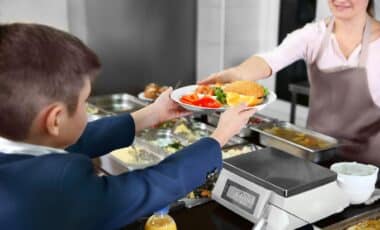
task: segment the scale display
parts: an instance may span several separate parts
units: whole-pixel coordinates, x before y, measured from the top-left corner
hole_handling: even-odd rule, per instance
[[[227,179],[222,195],[222,198],[229,202],[234,204],[238,206],[249,213],[253,214],[256,207],[257,201],[259,197],[259,194],[247,188],[236,183],[231,180]]]
[[[264,210],[272,193],[272,192],[259,186],[254,183],[227,170],[223,168],[221,171],[213,191],[212,194],[212,198],[222,205],[233,211],[239,215],[247,219],[252,222],[257,222],[262,216]]]

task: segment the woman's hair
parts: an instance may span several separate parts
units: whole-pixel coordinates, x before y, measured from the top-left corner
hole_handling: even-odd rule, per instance
[[[374,10],[374,0],[369,0],[369,2],[367,8],[367,12],[370,16],[374,17],[374,13],[375,15]]]
[[[72,114],[76,111],[79,95],[81,90],[84,86],[85,79],[92,80],[100,69],[100,63],[96,54],[87,47],[77,38],[65,32],[44,25],[15,23],[0,25],[0,136],[15,140],[24,140],[28,134],[33,121],[42,108],[54,102],[61,102],[65,104],[70,114]]]

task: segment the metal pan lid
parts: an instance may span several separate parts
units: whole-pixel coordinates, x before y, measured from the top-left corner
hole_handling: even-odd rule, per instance
[[[303,159],[298,158],[289,154],[273,148],[265,148],[254,152],[227,159],[224,162],[224,168],[255,183],[284,197],[289,197],[315,188],[336,180],[336,174],[328,169]]]

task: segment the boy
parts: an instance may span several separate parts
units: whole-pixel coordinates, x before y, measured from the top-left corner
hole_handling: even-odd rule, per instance
[[[171,89],[167,90],[152,104],[134,113],[102,119],[87,124],[86,111],[86,100],[90,94],[92,81],[100,70],[100,64],[96,55],[78,39],[64,32],[46,26],[34,24],[10,24],[0,26],[0,204],[0,229],[113,229],[122,227],[139,217],[147,215],[182,197],[204,182],[208,173],[221,168],[221,148],[231,136],[237,134],[254,112],[242,106],[231,109],[223,114],[215,131],[209,138],[204,138],[174,154],[155,166],[122,174],[118,176],[96,177],[90,158],[100,156],[118,148],[130,145],[133,141],[135,132],[163,121],[188,114],[178,107],[169,97]]]

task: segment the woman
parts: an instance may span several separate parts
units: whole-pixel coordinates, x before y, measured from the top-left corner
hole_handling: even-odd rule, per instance
[[[328,0],[329,6],[333,16],[327,20],[309,24],[304,27],[289,34],[282,44],[271,52],[253,56],[237,66],[209,76],[202,84],[210,83],[218,81],[227,82],[240,79],[259,80],[267,77],[299,59],[304,59],[308,66],[308,74],[311,87],[310,106],[308,121],[308,127],[339,139],[343,143],[340,153],[347,159],[374,163],[380,166],[380,67],[380,23],[372,17],[373,5],[373,0]]]

